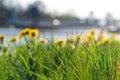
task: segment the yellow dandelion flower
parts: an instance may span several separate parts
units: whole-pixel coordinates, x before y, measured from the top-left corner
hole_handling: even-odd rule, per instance
[[[29,33],[31,29],[29,28],[25,28],[24,31],[25,31],[25,35],[29,35]]]
[[[86,37],[87,40],[90,41],[94,40],[94,36],[91,34],[87,34]]]
[[[107,38],[104,38],[102,41],[102,43],[106,44],[104,43],[109,43],[111,41]]]
[[[81,37],[81,34],[78,34],[76,37],[77,41],[79,41]]]
[[[68,37],[67,42],[74,43],[76,40],[77,39],[73,36],[69,36],[71,37]]]
[[[10,42],[17,42],[19,40],[15,37],[11,37],[10,40]]]
[[[20,33],[19,38],[20,36],[20,39],[26,36],[28,36],[31,30],[30,28],[27,28],[23,29]]]
[[[56,39],[55,44],[60,45],[64,45],[65,44],[65,40],[61,39],[58,40],[57,41]]]
[[[97,46],[102,46],[103,44],[110,43],[110,40],[106,38],[103,39],[97,43]]]
[[[84,44],[88,44],[90,42],[86,40],[82,40],[82,42],[80,43]]]
[[[19,35],[20,40],[21,39],[25,37],[26,35],[26,34],[25,30],[22,30]]]
[[[90,34],[94,35],[95,34],[95,30],[93,29],[91,29],[90,32]]]
[[[70,47],[71,49],[75,49],[75,45],[72,43],[71,42]]]
[[[37,29],[32,29],[31,31],[30,29],[29,36],[31,39],[34,39],[39,37],[39,30]]]
[[[3,43],[5,39],[5,36],[4,35],[0,35],[0,42]]]
[[[40,38],[40,42],[43,44],[47,44],[47,40],[43,38]]]
[[[97,43],[97,46],[102,46],[103,43],[100,41]]]
[[[86,36],[81,38],[81,42],[80,43],[84,45],[88,45],[89,42],[86,38]]]

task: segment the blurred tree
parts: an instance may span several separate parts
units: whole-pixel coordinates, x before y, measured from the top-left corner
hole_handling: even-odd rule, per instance
[[[33,25],[31,26],[37,26],[37,24],[36,23],[39,18],[40,15],[39,14],[41,11],[41,14],[44,9],[44,6],[41,1],[37,1],[30,5],[29,6],[28,10],[22,10],[21,5],[18,4],[15,8],[16,0],[0,0],[0,13],[1,11],[0,16],[0,23],[4,24],[2,23],[5,22],[8,18],[10,15],[11,17],[11,13],[14,13],[12,14],[17,13],[17,15],[20,19],[22,16],[22,20],[23,19],[27,18],[32,20],[33,24],[32,22]]]
[[[27,19],[28,18],[32,20],[32,25],[30,25],[34,28],[38,26],[37,23],[38,20],[45,19],[43,18],[47,15],[45,15],[45,10],[44,12],[45,8],[45,6],[41,1],[37,1],[33,3],[34,4],[29,5],[28,10],[26,12]]]
[[[13,11],[9,9],[4,5],[4,1],[7,1],[5,0],[0,0],[0,25],[6,24],[5,23],[10,16],[12,12]]]
[[[67,14],[69,13],[61,15],[61,18],[64,19],[73,20],[77,18],[75,15],[71,14]]]
[[[75,14],[74,11],[75,10],[70,10],[65,13],[61,14],[57,11],[55,11],[51,13],[51,16],[54,20],[56,18],[62,20],[77,20],[78,19]]]
[[[32,25],[30,25],[34,28],[36,28],[38,26],[37,23],[39,21],[45,19],[50,19],[51,17],[51,15],[45,12],[45,8],[46,8],[44,4],[45,3],[42,3],[41,1],[37,1],[32,4],[30,5],[29,6],[25,13],[23,14],[27,16],[25,17],[29,19],[32,21]]]
[[[61,15],[61,18],[70,20],[74,20],[77,19],[77,18],[73,9],[69,10],[65,13],[66,14]]]

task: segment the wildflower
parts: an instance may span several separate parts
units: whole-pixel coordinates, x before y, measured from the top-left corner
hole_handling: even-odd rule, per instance
[[[100,41],[97,43],[97,46],[102,46],[103,43]]]
[[[75,49],[75,45],[72,43],[71,42],[70,47],[71,49]]]
[[[89,41],[85,40],[82,42],[82,44],[87,45],[88,45]]]
[[[97,43],[97,46],[102,46],[100,45],[106,44],[110,42],[110,40],[106,38],[103,39]]]
[[[40,41],[42,44],[47,44],[47,40],[43,38],[41,38]]]
[[[69,38],[68,36],[67,42],[72,43],[74,43],[76,40],[74,36],[70,36]]]
[[[21,39],[26,36],[26,34],[25,30],[22,30],[19,35],[20,39]]]
[[[30,28],[26,28],[25,30],[24,28],[25,34],[25,35],[29,35],[31,29]]]
[[[39,30],[37,29],[32,29],[31,31],[30,29],[29,36],[31,39],[34,39],[39,37]]]
[[[81,38],[81,42],[80,43],[84,45],[88,45],[89,42],[86,38],[86,36]]]
[[[26,36],[28,36],[31,30],[30,28],[27,28],[21,31],[19,36],[20,38],[20,39]]]
[[[10,42],[17,42],[19,40],[15,37],[11,37]]]
[[[94,38],[95,37],[91,34],[87,34],[86,37],[87,41],[92,41]]]
[[[81,36],[79,33],[76,37],[78,42],[80,40]]]
[[[5,36],[4,35],[0,35],[0,43],[3,43],[5,39]]]
[[[111,41],[109,39],[105,38],[102,40],[102,43],[106,44],[104,43],[109,43]]]
[[[57,41],[56,39],[55,44],[60,45],[64,45],[65,44],[65,40],[61,39],[58,40]]]
[[[90,32],[90,34],[94,35],[95,34],[95,30],[93,29],[91,29]]]

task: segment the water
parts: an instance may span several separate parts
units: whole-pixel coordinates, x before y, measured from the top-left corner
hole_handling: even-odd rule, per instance
[[[40,37],[43,38],[49,39],[50,38],[53,36],[55,39],[66,39],[68,36],[73,35],[81,34],[84,35],[87,33],[88,33],[88,31],[92,28],[88,27],[89,28],[83,27],[64,27],[60,28],[53,28],[39,29],[40,31]],[[16,28],[12,27],[14,28],[0,28],[0,34],[2,34],[6,36],[6,37],[8,41],[10,37],[14,36],[18,36],[20,31],[23,29],[19,28]],[[96,36],[100,30],[100,28],[94,27],[94,28],[96,31]]]

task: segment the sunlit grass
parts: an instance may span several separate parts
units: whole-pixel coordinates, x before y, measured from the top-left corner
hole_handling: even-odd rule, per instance
[[[7,45],[5,43],[5,36],[1,35],[0,38],[0,80],[120,80],[120,42],[115,40],[112,37],[108,38],[104,38],[104,37],[101,31],[96,40],[95,36],[94,38],[95,30],[92,30],[85,35],[87,36],[83,36],[79,34],[75,36],[69,36],[66,40],[60,39],[59,40],[49,39],[49,40],[42,38],[38,37],[40,36],[38,29],[30,29],[28,28],[21,31],[19,37],[19,41],[15,36],[11,38]],[[24,40],[24,44],[22,44],[23,39]]]

